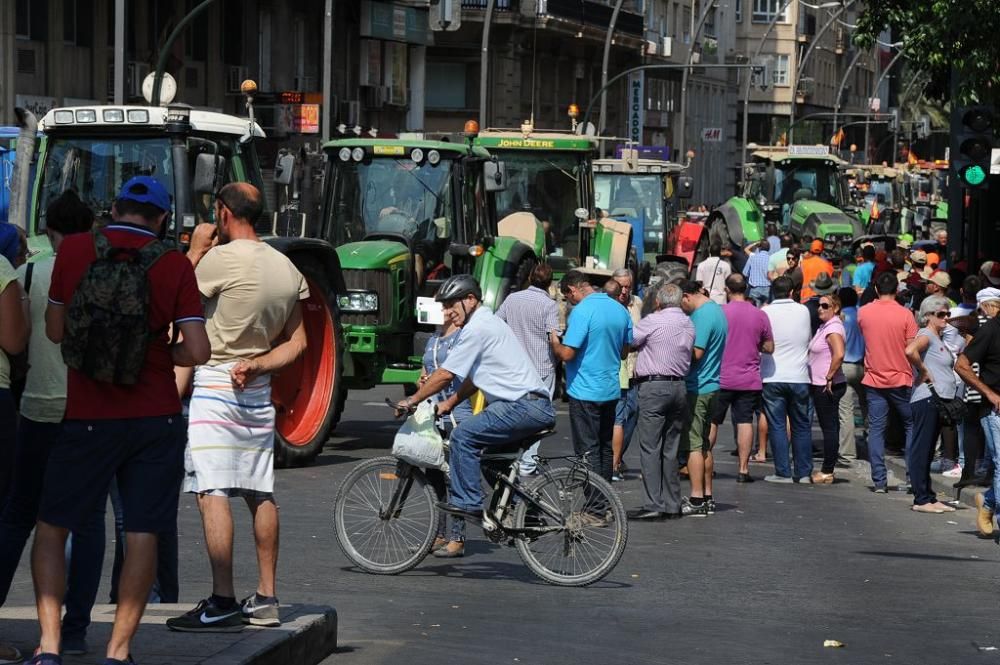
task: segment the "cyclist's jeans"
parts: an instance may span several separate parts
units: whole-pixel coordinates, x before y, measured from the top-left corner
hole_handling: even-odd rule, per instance
[[[449,494],[450,503],[457,507],[473,511],[481,510],[483,501],[480,477],[480,458],[484,451],[492,446],[500,446],[523,439],[541,430],[553,427],[555,422],[555,412],[550,399],[525,399],[514,402],[497,401],[491,403],[480,413],[460,423],[451,435],[449,460],[451,479]]]

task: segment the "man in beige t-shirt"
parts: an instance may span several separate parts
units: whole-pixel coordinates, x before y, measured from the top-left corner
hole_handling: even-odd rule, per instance
[[[212,594],[189,612],[166,621],[170,629],[187,632],[231,632],[245,625],[280,626],[275,586],[278,545],[278,514],[273,492],[273,459],[275,411],[271,404],[270,375],[292,364],[306,348],[306,338],[300,302],[310,297],[306,281],[286,256],[259,240],[252,226],[263,210],[261,192],[248,183],[231,183],[220,189],[215,206],[216,225],[202,224],[195,228],[188,256],[194,265],[199,289],[205,301],[206,329],[211,345],[211,360],[196,369],[189,416],[184,489],[198,496],[213,575]],[[232,521],[229,498],[243,497],[253,516],[259,574],[257,591],[237,605],[232,572]]]

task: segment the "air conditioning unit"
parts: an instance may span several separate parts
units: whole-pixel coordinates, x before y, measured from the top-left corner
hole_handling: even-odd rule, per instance
[[[227,82],[226,91],[232,93],[239,93],[241,90],[241,83],[249,78],[248,66],[236,66],[230,65],[227,69]]]
[[[127,66],[125,85],[125,92],[127,97],[142,97],[142,84],[151,69],[148,63],[137,61],[130,61]]]

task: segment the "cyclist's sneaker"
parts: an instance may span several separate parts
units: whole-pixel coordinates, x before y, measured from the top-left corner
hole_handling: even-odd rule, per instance
[[[685,498],[682,502],[682,515],[686,517],[707,517],[709,514],[708,503],[704,502],[698,505],[693,504],[689,499]]]
[[[199,602],[194,609],[178,617],[167,619],[166,624],[169,629],[181,632],[238,632],[244,629],[244,625],[241,616],[241,608],[235,604],[229,609],[221,609],[208,598]]]
[[[707,515],[714,515],[716,510],[716,503],[713,497],[712,499],[706,499],[705,504],[707,507]]]
[[[256,594],[252,594],[241,601],[241,614],[243,623],[251,625],[269,627],[277,627],[281,625],[279,613],[279,604],[277,599],[261,601]]]

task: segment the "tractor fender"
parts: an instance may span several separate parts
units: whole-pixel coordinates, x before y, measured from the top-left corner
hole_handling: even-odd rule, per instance
[[[284,255],[288,256],[306,254],[318,260],[335,292],[340,294],[347,292],[339,257],[334,248],[328,243],[322,240],[306,238],[282,237],[269,237],[262,240]]]
[[[510,237],[497,237],[477,262],[475,274],[479,281],[483,294],[483,302],[495,312],[505,297],[516,287],[515,282],[522,264],[529,263],[533,266],[538,260],[531,245]]]
[[[728,201],[715,209],[712,213],[709,225],[711,225],[711,219],[716,219],[720,218],[724,221],[728,237],[734,246],[741,248],[746,245],[746,240],[742,220],[739,212],[734,204]]]

